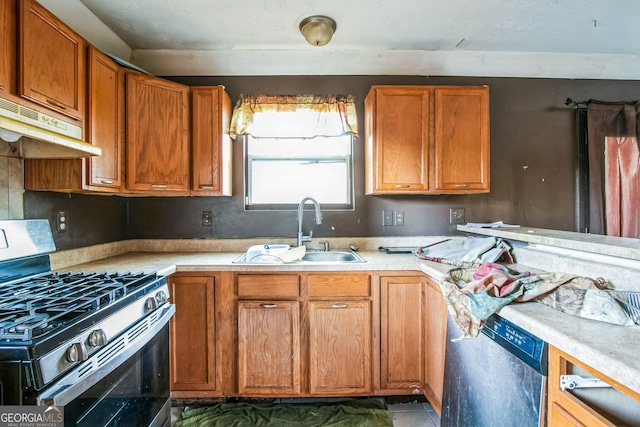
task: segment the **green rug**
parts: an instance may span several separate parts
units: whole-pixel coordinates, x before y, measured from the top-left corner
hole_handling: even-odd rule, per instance
[[[392,427],[393,423],[383,398],[370,398],[368,399],[356,399],[335,403],[323,402],[310,404],[304,403],[250,403],[246,402],[232,403],[221,403],[210,406],[189,409],[183,412],[174,427],[308,427],[324,426],[339,427]]]

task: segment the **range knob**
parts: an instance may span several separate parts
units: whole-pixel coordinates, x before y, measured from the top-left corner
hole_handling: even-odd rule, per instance
[[[78,342],[73,344],[66,350],[66,360],[71,363],[79,362],[80,361],[84,361],[88,359],[87,349],[83,343]]]
[[[105,345],[108,343],[108,339],[106,333],[103,329],[96,329],[89,334],[88,341],[89,346],[94,347],[100,347]]]
[[[164,291],[160,291],[155,294],[155,298],[158,304],[159,305],[164,304],[166,301],[167,303],[168,298],[165,292]]]
[[[150,297],[146,299],[144,308],[146,312],[147,311],[150,311],[156,309],[158,304],[157,303],[156,299],[154,297]]]

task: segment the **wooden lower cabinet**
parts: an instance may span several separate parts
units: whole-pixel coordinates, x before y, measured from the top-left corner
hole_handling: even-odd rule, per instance
[[[425,380],[425,328],[426,324],[425,311],[425,280],[423,276],[380,277],[381,347],[381,366],[380,385],[381,389],[396,392],[422,393]]]
[[[445,351],[446,347],[447,308],[442,295],[439,285],[433,280],[427,277],[426,280],[426,309],[425,313],[426,325],[425,352],[426,365],[425,372],[425,386],[424,393],[437,414],[441,414],[444,379]]]
[[[301,392],[300,369],[300,352],[299,303],[295,301],[238,301],[238,394],[249,396],[268,395],[296,395]]]
[[[441,404],[443,380],[446,310],[437,284],[423,274],[396,272],[266,273],[257,272],[177,273],[169,278],[171,300],[176,306],[176,314],[171,321],[171,393],[174,398],[218,397],[224,396],[270,397],[424,394],[439,414]]]
[[[548,426],[593,427],[604,427],[640,425],[640,394],[632,390],[592,368],[588,365],[570,356],[553,346],[549,346],[548,393],[548,411],[547,422]],[[609,389],[588,389],[562,390],[559,379],[563,375],[579,375],[584,378],[598,378],[613,387]]]
[[[371,305],[369,301],[334,300],[336,301],[309,301],[309,371],[310,395],[322,395],[365,394],[371,391]]]
[[[216,277],[208,276],[184,276],[174,275],[169,278],[170,296],[171,302],[176,305],[176,312],[172,318],[170,324],[171,397],[209,397],[219,395],[216,374],[216,328],[215,313],[216,305],[215,296]]]

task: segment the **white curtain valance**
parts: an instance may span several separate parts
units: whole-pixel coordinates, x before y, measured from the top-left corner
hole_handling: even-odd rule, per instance
[[[355,106],[355,96],[349,95],[242,95],[234,108],[231,124],[230,133],[234,139],[237,135],[250,135],[256,138],[298,138],[331,137],[349,134],[357,136],[358,132],[357,116]]]

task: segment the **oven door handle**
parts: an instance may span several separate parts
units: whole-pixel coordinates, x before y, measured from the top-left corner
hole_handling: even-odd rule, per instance
[[[169,321],[171,317],[175,312],[175,305],[167,304],[134,325],[117,337],[113,338],[107,346],[103,347],[90,358],[79,365],[71,372],[45,390],[43,394],[37,397],[37,405],[64,406],[72,401],[105,377],[146,345]]]

